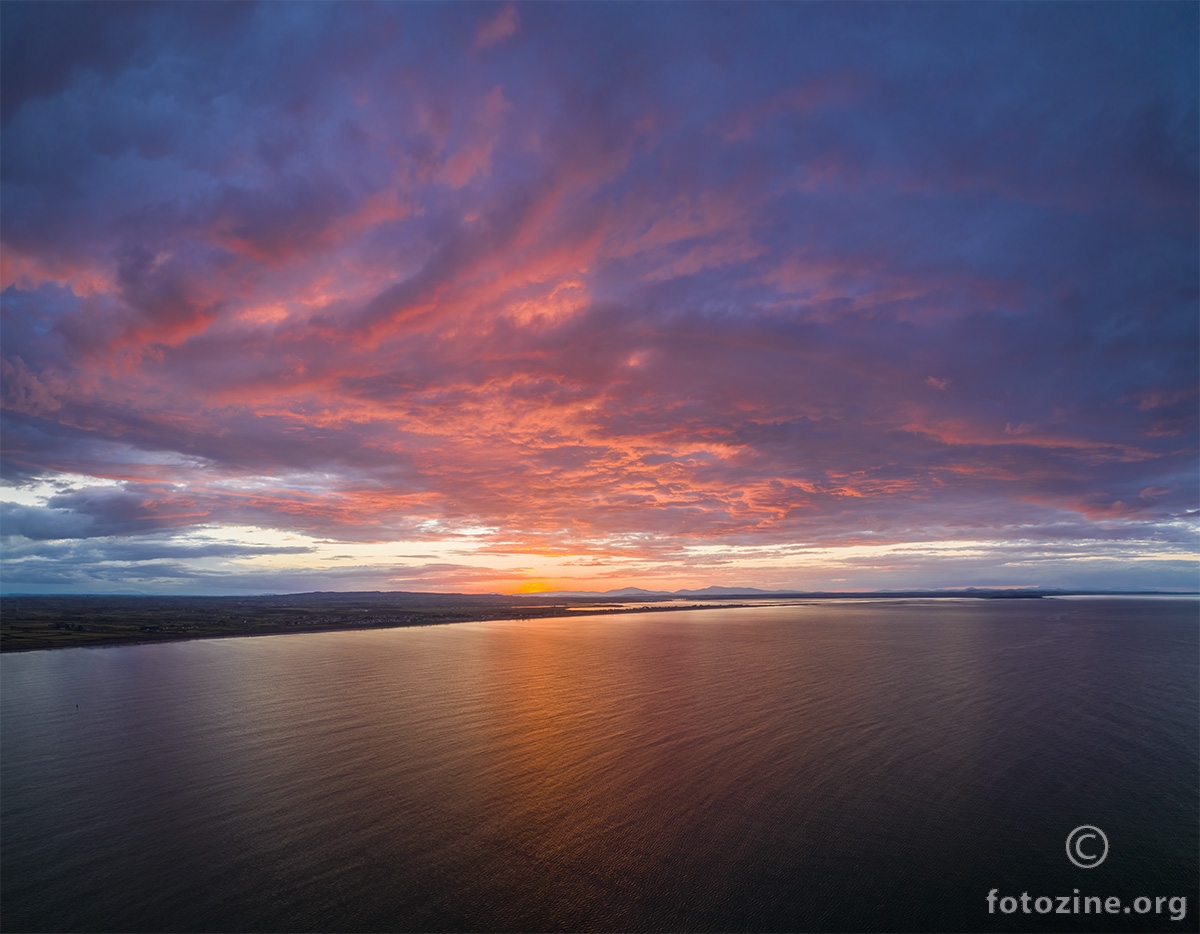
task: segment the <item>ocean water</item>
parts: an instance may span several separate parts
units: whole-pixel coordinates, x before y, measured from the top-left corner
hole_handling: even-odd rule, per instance
[[[11,654],[0,657],[0,920],[3,931],[584,931],[1197,930],[1200,835],[1200,622],[1196,600],[963,600],[819,601],[803,605],[315,634]],[[992,888],[998,897],[1087,896],[1122,899],[1116,914],[1038,914],[987,905]],[[1103,829],[1110,849],[1102,865],[1082,870],[1067,860],[1066,837],[1084,823]],[[1170,898],[1186,898],[1186,916],[1172,920]]]

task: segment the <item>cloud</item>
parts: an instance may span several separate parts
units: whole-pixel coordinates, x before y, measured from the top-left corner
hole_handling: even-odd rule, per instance
[[[487,48],[503,41],[513,35],[518,29],[520,22],[520,18],[515,6],[508,2],[497,13],[480,23],[476,31],[475,44],[477,48]]]
[[[712,571],[679,557],[711,543],[778,548],[990,538],[1171,541],[1195,524],[1198,366],[1196,165],[1195,10],[1160,7],[961,9],[939,16],[917,8],[711,8],[687,18],[668,7],[495,6],[481,19],[466,7],[241,7],[232,12],[125,6],[80,12],[96,43],[85,44],[57,6],[4,6],[3,259],[0,470],[20,501],[4,510],[5,556],[23,539],[24,563],[85,561],[49,544],[86,539],[108,549],[204,529],[255,527],[349,543],[467,541],[493,568],[432,559],[393,579],[487,587],[520,583],[516,555],[573,555],[618,584]],[[221,556],[188,552],[163,560],[163,581]],[[1050,556],[1040,563],[1074,573],[1076,557]],[[127,563],[88,564],[117,580]],[[359,580],[394,580],[374,563]],[[499,47],[520,30],[521,54]]]
[[[88,516],[64,510],[49,510],[42,507],[32,507],[3,501],[0,505],[0,533],[5,539],[16,536],[38,541],[80,538],[86,537],[93,523]]]

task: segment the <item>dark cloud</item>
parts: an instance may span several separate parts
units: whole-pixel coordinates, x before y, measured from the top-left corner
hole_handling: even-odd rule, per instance
[[[144,4],[114,2],[103,6],[87,3],[62,3],[14,2],[5,5],[0,16],[0,34],[3,38],[0,53],[0,118],[5,123],[26,100],[61,93],[73,76],[86,67],[109,77],[124,66],[145,39],[145,33],[137,21]]]

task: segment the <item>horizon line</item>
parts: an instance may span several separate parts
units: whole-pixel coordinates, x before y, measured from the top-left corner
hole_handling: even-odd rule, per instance
[[[683,588],[672,591],[627,587],[601,591],[565,590],[522,592],[428,590],[353,590],[267,591],[238,593],[157,592],[124,590],[120,591],[0,591],[0,599],[15,597],[149,597],[172,598],[244,598],[325,595],[351,596],[356,595],[391,595],[529,598],[576,597],[680,597],[733,598],[916,596],[967,596],[979,594],[1008,594],[1082,596],[1200,596],[1200,590],[1063,588],[1057,587],[980,587],[974,586],[950,588],[924,587],[895,589],[847,590],[767,590],[752,587],[740,588],[714,585],[702,588]]]

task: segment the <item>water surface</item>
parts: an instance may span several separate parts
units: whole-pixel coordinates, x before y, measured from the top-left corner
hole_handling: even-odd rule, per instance
[[[822,601],[807,605],[510,622],[23,653],[0,657],[3,717],[0,732],[0,919],[5,930],[1196,930],[1200,752],[1197,603],[1193,601],[1039,600]],[[989,916],[984,897],[992,887],[1007,895],[1188,896],[1188,916],[1051,917]],[[1112,849],[1104,865],[1085,872],[1066,861],[1067,832],[1084,822],[1104,829]]]

